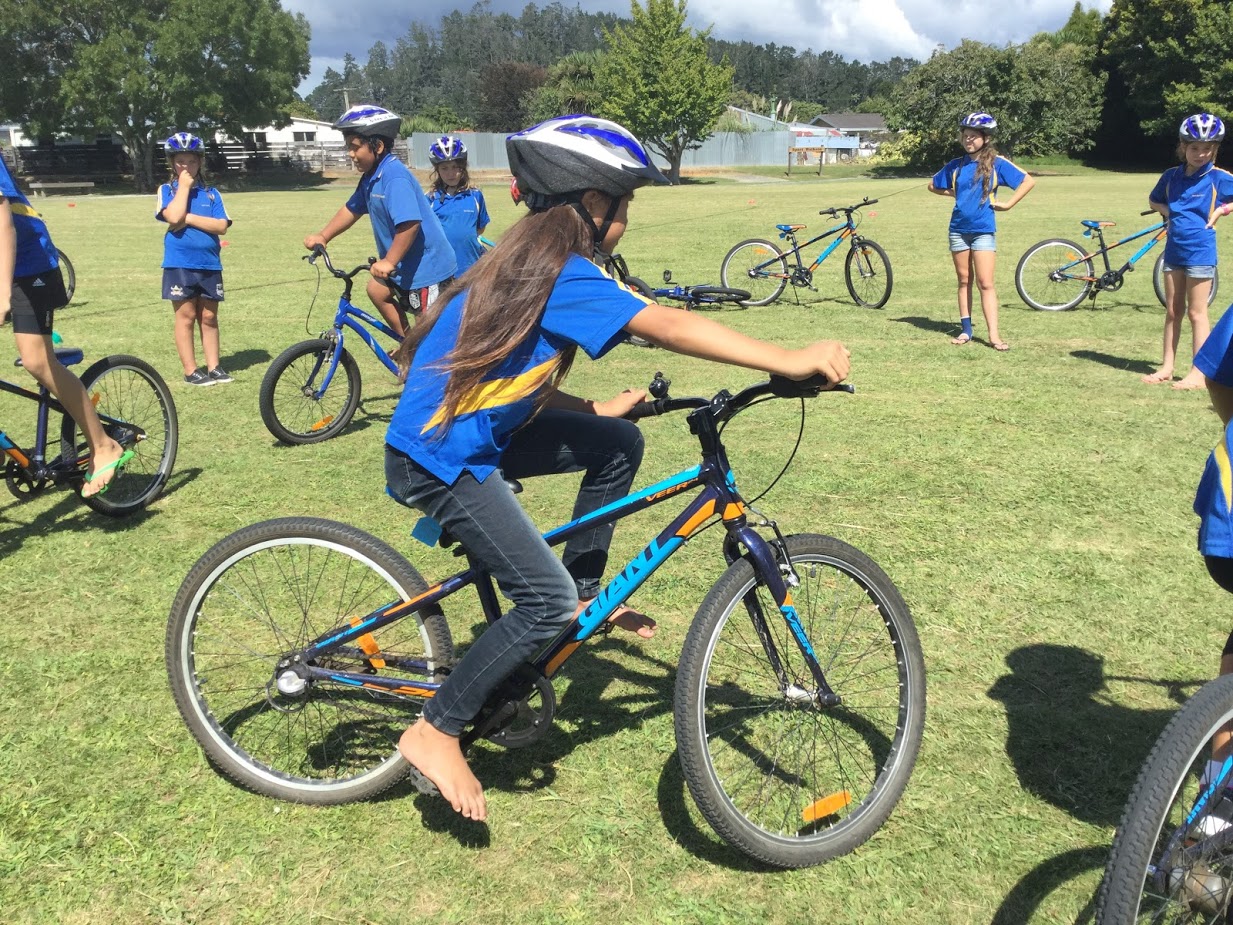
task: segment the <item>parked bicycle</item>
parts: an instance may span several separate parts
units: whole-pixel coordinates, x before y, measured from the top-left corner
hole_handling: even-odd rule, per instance
[[[749,291],[704,285],[692,286],[672,285],[672,275],[670,270],[665,270],[663,275],[664,287],[653,288],[640,278],[629,275],[621,255],[613,255],[609,262],[609,272],[615,272],[619,279],[649,299],[680,302],[685,311],[714,306],[719,307],[726,304],[743,303],[750,298]],[[649,340],[630,334],[627,342],[635,346],[655,347]]]
[[[734,848],[779,868],[812,865],[854,850],[882,826],[907,784],[919,748],[925,712],[925,676],[922,652],[909,610],[890,578],[867,556],[834,538],[811,533],[784,537],[777,524],[740,495],[720,434],[743,409],[772,398],[796,399],[803,405],[826,381],[795,382],[781,378],[710,398],[671,398],[668,381],[658,375],[631,418],[686,410],[702,462],[544,535],[550,545],[700,488],[682,512],[626,565],[555,641],[492,696],[461,740],[465,751],[482,738],[509,748],[531,745],[550,734],[557,704],[551,680],[582,643],[600,633],[616,610],[688,540],[720,522],[725,571],[702,602],[687,635],[676,676],[674,729],[685,780],[704,817]],[[310,516],[262,522],[234,533],[211,548],[188,573],[172,606],[165,645],[173,695],[186,723],[216,768],[241,785],[268,797],[313,804],[335,804],[374,797],[408,775],[426,793],[435,789],[400,757],[395,743],[451,669],[454,647],[441,606],[475,607],[453,595],[473,586],[488,622],[501,619],[502,604],[491,578],[466,554],[467,569],[430,586],[396,550],[356,528]],[[440,527],[425,517],[414,535],[440,533]]]
[[[56,252],[62,275],[67,298],[70,302],[75,292],[76,277],[73,266],[66,254],[57,248]]]
[[[1082,220],[1083,237],[1096,237],[1097,248],[1089,254],[1080,244],[1061,238],[1046,239],[1031,246],[1019,261],[1015,274],[1016,288],[1023,301],[1032,308],[1047,311],[1069,310],[1077,307],[1086,297],[1094,301],[1099,292],[1115,292],[1122,288],[1126,274],[1132,272],[1140,259],[1167,236],[1167,220],[1160,221],[1134,234],[1110,244],[1105,244],[1103,228],[1116,226],[1114,221]],[[1108,255],[1113,249],[1145,237],[1149,239],[1119,268],[1113,268]],[[1166,305],[1163,252],[1154,264],[1153,283],[1158,300]],[[1219,279],[1214,276],[1208,299],[1209,306],[1215,298]],[[1094,261],[1098,257],[1102,258],[1104,270],[1098,275]],[[1144,216],[1155,214],[1152,209],[1139,213]]]
[[[332,326],[315,339],[303,341],[284,350],[269,366],[262,380],[259,397],[261,417],[270,433],[281,442],[296,445],[322,442],[340,433],[350,422],[360,403],[362,385],[358,363],[345,347],[345,330],[350,329],[362,339],[378,361],[397,377],[398,369],[389,354],[365,326],[389,338],[395,348],[401,339],[384,321],[352,304],[351,297],[354,277],[368,270],[375,259],[348,272],[334,268],[326,249],[318,247],[302,258],[314,264],[321,259],[329,273],[344,283]],[[404,312],[419,310],[403,303]],[[394,289],[396,301],[402,298],[401,290]]]
[[[747,289],[752,294],[747,305],[758,306],[770,304],[781,296],[788,284],[817,291],[813,284],[813,272],[846,240],[850,243],[844,266],[845,281],[850,295],[857,304],[880,309],[888,300],[892,291],[893,275],[889,259],[881,246],[857,233],[859,211],[880,201],[867,199],[852,206],[823,209],[818,213],[836,218],[843,213],[842,222],[803,243],[798,243],[797,233],[806,229],[806,225],[778,223],[779,239],[788,241],[789,249],[783,252],[774,243],[761,239],[749,239],[734,246],[724,258],[721,268],[722,286]],[[802,261],[800,251],[833,235],[834,239],[807,267]],[[796,263],[790,266],[789,257]]]
[[[172,396],[164,380],[150,365],[134,356],[112,355],[95,362],[80,377],[108,435],[133,455],[104,492],[82,499],[91,509],[109,516],[126,516],[145,507],[161,494],[174,465],[178,446],[178,421]],[[28,501],[52,486],[65,486],[80,494],[89,463],[89,445],[74,420],[44,386],[37,393],[0,378],[0,391],[37,403],[34,444],[22,448],[0,429],[0,451],[5,459],[5,483],[11,494],[21,501]],[[48,460],[50,412],[61,414],[60,455]],[[56,346],[55,355],[65,367],[78,364],[85,358],[81,348]]]
[[[1174,716],[1156,742],[1135,783],[1115,835],[1097,903],[1096,920],[1099,925],[1145,922],[1227,923],[1233,905],[1233,756],[1224,760],[1210,780],[1204,779],[1213,739],[1233,721],[1233,675],[1226,675],[1204,685]]]

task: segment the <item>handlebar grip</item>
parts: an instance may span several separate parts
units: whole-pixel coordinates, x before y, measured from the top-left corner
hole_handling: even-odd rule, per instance
[[[871,200],[867,199],[861,203],[862,206],[866,206],[875,204],[880,201],[877,199],[873,199]]]
[[[1152,209],[1148,209],[1139,213],[1141,217],[1142,216],[1147,216],[1156,212]]]
[[[625,419],[633,421],[652,416],[656,416],[664,414],[667,409],[665,400],[661,399],[657,399],[649,402],[640,402],[632,408],[625,414]]]
[[[851,384],[840,384],[830,388],[831,382],[823,374],[817,374],[803,380],[795,380],[774,374],[770,378],[770,392],[779,397],[791,398],[816,396],[823,391],[841,391],[853,394],[855,390]]]

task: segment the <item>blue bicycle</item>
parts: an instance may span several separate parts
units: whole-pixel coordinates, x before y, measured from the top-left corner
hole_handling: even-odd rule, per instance
[[[388,337],[397,345],[401,339],[384,321],[352,305],[351,296],[354,277],[368,269],[373,261],[346,272],[336,269],[324,248],[316,248],[304,258],[314,265],[319,257],[329,272],[344,284],[332,326],[317,338],[301,342],[286,349],[270,365],[262,381],[259,400],[262,419],[270,433],[282,443],[299,445],[323,442],[338,434],[348,425],[359,405],[361,394],[361,380],[358,364],[345,347],[345,331],[349,328],[366,343],[378,361],[397,377],[397,366],[365,325]],[[396,301],[405,295],[394,287]],[[415,307],[403,304],[404,311],[418,311]]]

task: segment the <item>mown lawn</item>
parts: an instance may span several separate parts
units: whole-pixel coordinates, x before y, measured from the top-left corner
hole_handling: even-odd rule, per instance
[[[140,517],[108,522],[63,491],[0,507],[0,919],[6,923],[545,922],[990,923],[1063,922],[1087,915],[1109,840],[1141,761],[1176,704],[1214,671],[1227,630],[1227,598],[1209,581],[1194,547],[1193,488],[1220,427],[1204,396],[1139,383],[1159,358],[1162,312],[1145,271],[1091,307],[1054,315],[1027,310],[1014,293],[1013,268],[1026,246],[1046,236],[1076,237],[1079,218],[1111,219],[1135,229],[1154,177],[1092,173],[1047,177],[1001,224],[998,279],[1008,354],[948,344],[958,325],[945,232],[949,206],[914,179],[738,183],[706,179],[638,194],[623,252],[634,272],[652,282],[668,267],[679,282],[715,282],[726,249],[781,222],[818,223],[817,209],[880,196],[861,227],[891,254],[896,290],[884,310],[859,309],[846,297],[838,259],[818,271],[819,293],[715,316],[748,333],[794,345],[832,336],[851,346],[856,394],[814,400],[797,463],[762,504],[788,531],[830,532],[872,554],[898,583],[916,616],[926,654],[930,703],[924,744],[909,791],[885,828],[852,857],[790,874],[758,869],[713,836],[688,799],[675,758],[670,703],[676,657],[693,611],[723,567],[713,530],[671,561],[636,600],[661,622],[653,642],[613,636],[580,654],[558,682],[559,724],[544,743],[518,754],[482,747],[474,765],[489,785],[490,825],[459,823],[444,805],[400,788],[376,802],[325,810],[275,803],[232,787],[206,764],[171,703],[162,653],[168,606],[193,561],[225,534],[264,518],[307,513],[354,523],[396,546],[430,576],[453,563],[409,539],[413,516],[383,495],[382,436],[399,390],[369,356],[360,356],[365,402],[353,425],[334,442],[300,449],[275,445],[257,414],[258,384],[272,357],[325,326],[339,291],[331,278],[318,284],[298,242],[336,211],[350,185],[230,194],[222,338],[234,385],[197,390],[180,385],[168,307],[159,300],[161,237],[147,196],[43,200],[54,238],[76,263],[79,293],[56,327],[91,358],[122,351],[148,358],[174,386],[182,430],[178,467],[165,496]],[[744,386],[752,373],[625,346],[598,363],[577,362],[570,390],[600,397],[666,372],[681,396]],[[747,489],[759,488],[778,472],[797,432],[782,403],[758,408],[728,431],[730,453]],[[641,485],[691,463],[691,438],[680,418],[650,421]],[[545,527],[569,517],[569,479],[529,482],[524,502]],[[622,524],[613,559],[632,554],[659,526],[659,508]],[[373,248],[360,226],[332,248],[341,266],[359,264]],[[17,439],[31,436],[31,409],[0,399],[0,423]],[[501,184],[487,189],[496,235],[518,217]],[[477,615],[464,600],[447,613],[456,636],[466,638]],[[1233,243],[1223,226],[1221,252],[1229,266]],[[0,334],[0,363],[16,354]]]

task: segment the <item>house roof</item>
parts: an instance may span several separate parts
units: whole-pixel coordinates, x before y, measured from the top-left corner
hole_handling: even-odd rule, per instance
[[[887,127],[883,115],[876,113],[823,113],[810,120],[812,124],[827,126],[842,130],[886,131]]]

